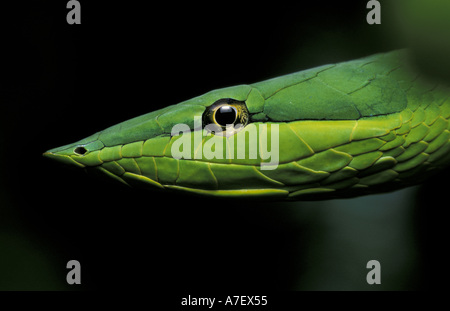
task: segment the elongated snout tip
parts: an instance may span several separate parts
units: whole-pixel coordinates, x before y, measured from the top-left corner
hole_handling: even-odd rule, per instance
[[[84,165],[74,160],[71,156],[63,154],[58,154],[58,152],[54,152],[50,150],[45,152],[42,155],[47,158],[63,163],[69,165],[74,165],[81,168],[85,167]]]

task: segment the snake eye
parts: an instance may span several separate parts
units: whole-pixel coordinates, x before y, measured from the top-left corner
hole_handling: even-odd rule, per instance
[[[231,125],[235,122],[237,117],[237,113],[236,108],[233,107],[228,105],[223,105],[216,110],[214,114],[214,118],[217,124],[223,127],[227,125]]]
[[[215,134],[222,135],[226,132],[228,132],[228,134],[232,134],[238,131],[242,128],[246,126],[249,120],[249,113],[247,108],[245,102],[229,98],[225,98],[214,102],[211,106],[207,107],[203,115],[203,126],[212,125],[217,127],[219,131],[213,130]],[[223,131],[220,134],[220,128]]]

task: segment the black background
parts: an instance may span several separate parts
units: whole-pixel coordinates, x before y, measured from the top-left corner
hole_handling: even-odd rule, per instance
[[[1,93],[1,162],[0,221],[2,237],[0,286],[4,289],[144,289],[149,288],[172,289],[188,292],[192,290],[293,290],[313,263],[302,256],[323,228],[315,215],[299,221],[292,221],[292,214],[302,204],[238,201],[222,201],[132,189],[92,177],[84,172],[64,167],[40,156],[46,150],[75,141],[122,121],[196,96],[216,88],[255,82],[322,64],[347,60],[401,47],[404,43],[393,35],[387,19],[380,25],[367,25],[365,1],[315,1],[292,4],[260,2],[255,4],[223,2],[163,2],[105,2],[81,1],[81,25],[67,25],[65,1],[19,2],[13,9],[2,10],[4,29],[2,50],[6,52],[3,62]],[[386,289],[427,289],[437,287],[438,268],[440,261],[439,248],[430,243],[442,235],[435,214],[449,204],[438,203],[445,189],[437,178],[420,190],[408,216],[417,257],[410,269],[406,268],[407,281],[403,279]],[[77,259],[82,265],[82,284],[69,286],[65,281],[67,260]],[[364,284],[353,289],[371,290],[375,288]],[[367,271],[363,263],[362,284]]]

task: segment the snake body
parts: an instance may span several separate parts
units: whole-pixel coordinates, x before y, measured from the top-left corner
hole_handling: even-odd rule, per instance
[[[65,163],[98,171],[125,184],[187,192],[205,196],[264,198],[295,200],[342,198],[389,191],[419,183],[432,174],[450,163],[450,90],[447,86],[429,82],[422,76],[413,72],[406,64],[407,51],[400,50],[337,64],[327,65],[248,85],[241,85],[215,90],[190,100],[149,113],[113,126],[77,142],[47,151],[45,155]],[[224,99],[231,99],[245,106],[248,125],[232,135],[204,135],[199,141],[194,117],[202,117],[210,105]],[[206,144],[224,147],[223,153],[237,152],[232,145],[250,138],[251,134],[258,136],[256,145],[248,143],[244,158],[224,156],[210,159],[198,153]],[[274,125],[278,125],[279,151],[278,164],[275,169],[263,169],[264,152],[257,152],[255,157],[249,156],[253,147],[259,151],[271,149],[261,137],[274,135]],[[192,157],[178,159],[172,155],[172,147],[183,135],[173,135],[172,128],[178,124],[184,124],[191,129]],[[250,124],[258,130],[253,134],[246,130]]]

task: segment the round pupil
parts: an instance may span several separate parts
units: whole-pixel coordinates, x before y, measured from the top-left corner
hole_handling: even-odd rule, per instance
[[[228,124],[234,124],[234,123],[236,119],[236,112],[234,108],[230,106],[222,106],[217,110],[215,115],[215,119],[218,124],[222,126],[226,126]]]

